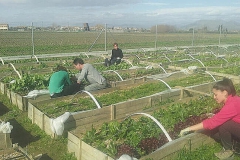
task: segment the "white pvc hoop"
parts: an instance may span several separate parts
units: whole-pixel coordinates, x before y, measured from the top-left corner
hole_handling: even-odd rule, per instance
[[[111,71],[117,74],[117,75],[121,80],[122,82],[123,80],[123,79],[119,73],[117,71],[113,70],[108,70],[105,72],[111,72]]]
[[[216,80],[212,74],[210,72],[206,71],[204,72],[208,74],[213,78],[214,81],[216,81]]]
[[[16,72],[20,79],[22,79],[21,75],[20,74],[16,69],[14,65],[11,63],[9,63],[13,68],[15,72]]]
[[[165,74],[167,74],[166,70],[160,65],[158,66],[163,70]]]
[[[124,61],[128,62],[131,66],[132,68],[133,66],[133,64],[127,59],[121,59]]]
[[[86,52],[84,53],[87,57],[88,58],[89,58],[88,54]]]
[[[165,84],[171,91],[172,89],[165,81],[161,79],[156,79],[159,80]]]
[[[0,59],[3,65],[4,65],[4,62],[2,58],[0,56]]]
[[[169,142],[173,140],[171,138],[165,129],[159,121],[150,115],[146,113],[135,113],[133,114],[132,114],[126,117],[124,120],[128,118],[129,117],[133,116],[134,115],[143,115],[148,117],[154,121],[160,128],[164,133],[167,138]]]
[[[173,62],[165,55],[167,54],[164,54],[165,58],[170,62]]]
[[[198,60],[200,59],[193,58],[196,60],[200,63],[201,63],[201,64],[204,68],[205,66],[202,61]]]
[[[78,92],[73,96],[72,101],[74,97],[79,93],[85,92],[86,93],[90,96],[97,106],[98,109],[102,108],[101,107],[95,98],[90,92],[83,90],[82,90]]]
[[[39,61],[36,55],[33,55],[35,58],[38,63]]]

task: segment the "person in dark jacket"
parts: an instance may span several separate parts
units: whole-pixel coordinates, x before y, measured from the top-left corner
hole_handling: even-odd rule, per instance
[[[115,43],[113,45],[114,49],[113,47],[112,52],[111,58],[109,61],[107,57],[105,60],[105,66],[109,66],[115,64],[120,64],[121,61],[123,57],[123,53],[121,49],[117,47],[119,46],[117,45],[119,44]]]

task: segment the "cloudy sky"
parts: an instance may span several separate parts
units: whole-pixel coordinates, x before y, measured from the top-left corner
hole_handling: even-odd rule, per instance
[[[49,26],[55,24],[64,26],[73,25],[82,26],[83,23],[89,23],[89,25],[104,24],[111,26],[140,27],[145,27],[143,28],[154,26],[158,24],[181,25],[185,25],[200,20],[220,20],[240,22],[240,0],[203,0],[199,1],[187,0],[144,0],[122,0],[118,1],[110,0],[0,0],[0,23],[7,23],[11,26],[26,25],[31,25],[31,23],[40,26]]]

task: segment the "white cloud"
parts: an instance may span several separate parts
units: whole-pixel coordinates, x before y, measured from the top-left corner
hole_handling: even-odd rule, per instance
[[[132,1],[126,0],[117,1],[109,0],[67,0],[69,1],[63,0],[0,0],[0,4],[10,5],[19,4],[19,3],[34,7],[39,7],[46,6],[50,7],[51,6],[62,6],[66,7],[77,6],[86,7],[103,6],[112,6],[124,4],[124,5],[135,4],[140,2],[140,0],[130,0]]]
[[[0,0],[0,4],[13,4],[26,3],[29,1],[27,0]]]
[[[196,20],[205,19],[213,19],[234,20],[239,21],[240,17],[240,8],[235,6],[229,7],[210,6],[202,7],[186,7],[189,5],[183,4],[184,8],[178,5],[174,6],[170,5],[170,2],[162,3],[157,1],[135,0],[123,0],[118,2],[110,0],[76,0],[72,1],[60,0],[0,0],[0,23],[7,22],[26,22],[29,24],[32,22],[44,22],[59,23],[82,24],[83,22],[94,23],[109,23],[115,26],[118,25],[128,24],[145,25],[152,26],[161,23],[168,23],[172,24],[177,23],[191,23]]]
[[[160,3],[154,2],[156,3],[152,2],[147,2],[149,3],[141,3],[144,5],[159,6],[165,6],[170,4],[164,3]]]

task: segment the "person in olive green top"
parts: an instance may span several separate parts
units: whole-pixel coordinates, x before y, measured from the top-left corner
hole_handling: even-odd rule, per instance
[[[80,88],[79,84],[75,83],[72,83],[69,76],[69,73],[68,73],[66,68],[60,65],[58,65],[55,72],[51,75],[49,83],[49,91],[51,98],[54,98],[62,96],[70,95],[76,93],[79,89]]]

